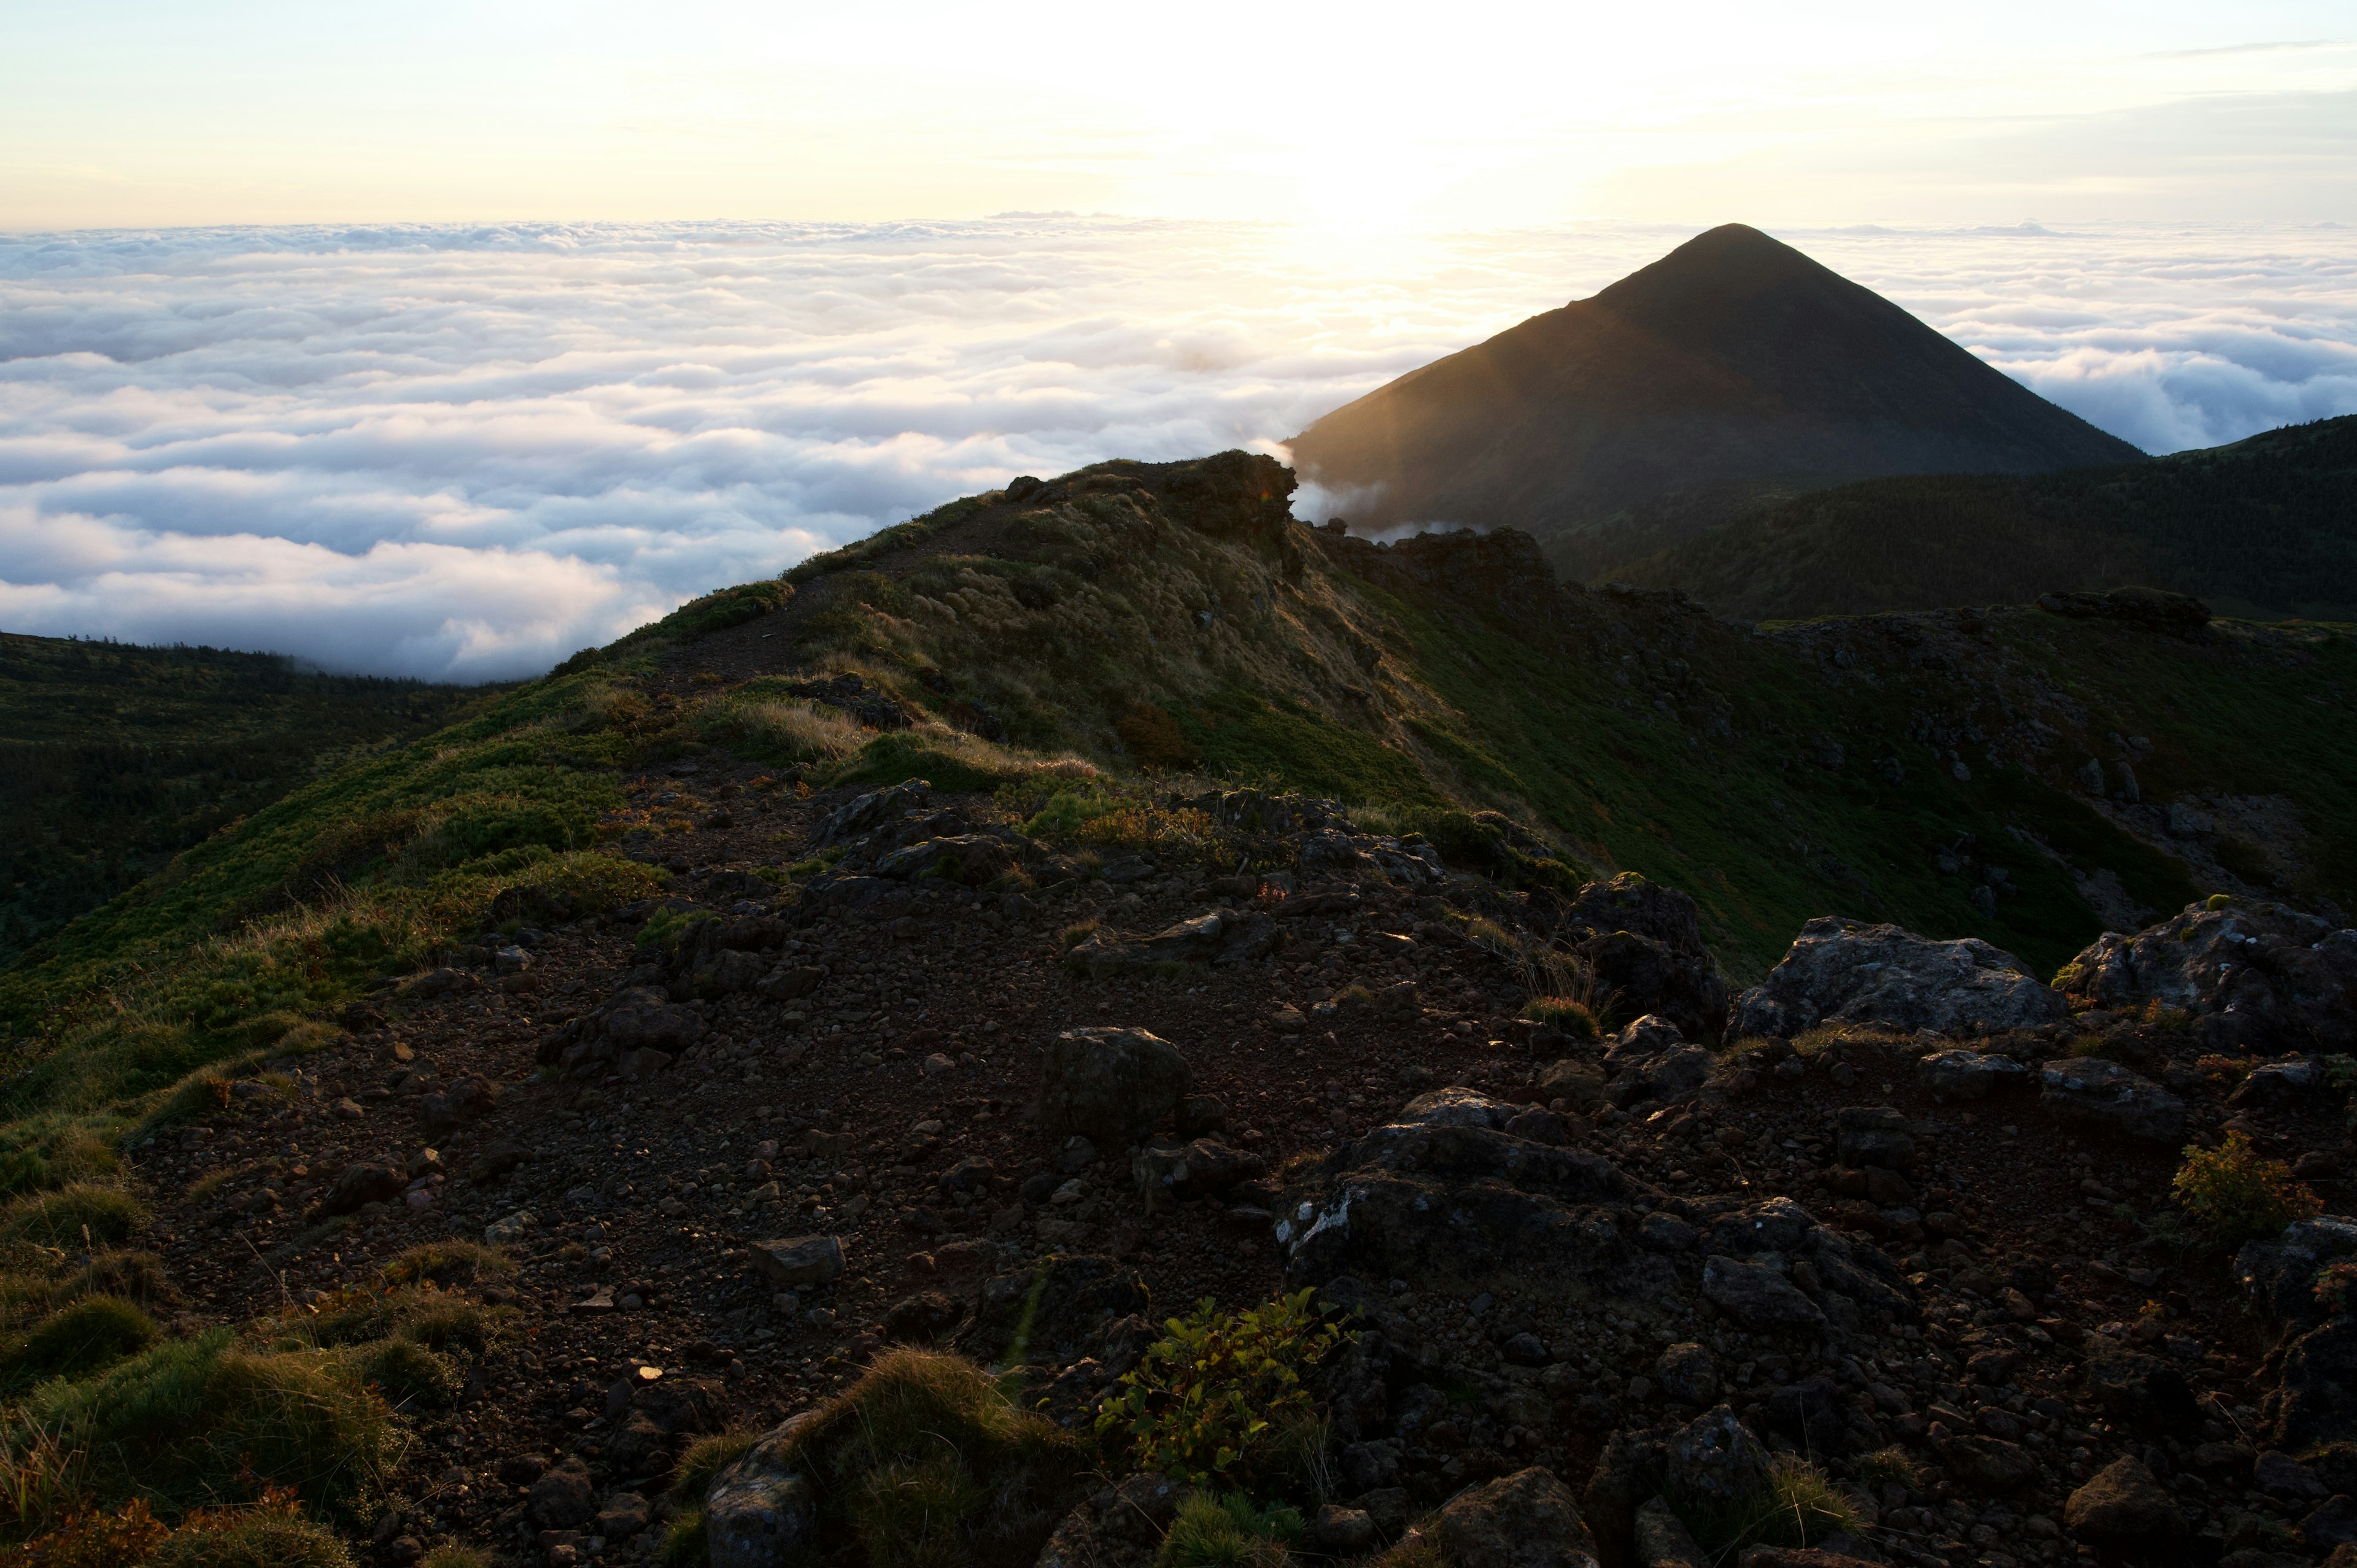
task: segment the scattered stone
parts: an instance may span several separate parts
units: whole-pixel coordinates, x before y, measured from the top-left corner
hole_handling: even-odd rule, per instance
[[[2064,1509],[2064,1523],[2079,1540],[2096,1548],[2128,1555],[2175,1555],[2186,1530],[2186,1521],[2177,1504],[2141,1460],[2130,1455],[2116,1460],[2071,1494]]]
[[[1997,1090],[2029,1081],[2029,1071],[2023,1064],[2007,1057],[1981,1054],[1961,1048],[1934,1052],[1919,1059],[1916,1069],[1917,1082],[1942,1100],[1977,1101]]]
[[[542,1528],[564,1529],[580,1525],[591,1520],[597,1511],[596,1496],[587,1465],[578,1455],[567,1455],[531,1484],[526,1500],[527,1518]]]
[[[1596,1568],[1595,1541],[1581,1518],[1577,1496],[1550,1472],[1534,1466],[1451,1498],[1424,1530],[1453,1568]]]
[[[1718,1382],[1716,1362],[1708,1350],[1698,1343],[1687,1342],[1669,1346],[1656,1363],[1653,1380],[1666,1398],[1676,1403],[1708,1407],[1717,1397]]]
[[[1843,1165],[1854,1166],[1895,1167],[1904,1165],[1913,1155],[1914,1142],[1902,1113],[1889,1107],[1842,1107],[1836,1113],[1836,1154]]]
[[[813,1235],[754,1242],[748,1251],[761,1273],[775,1285],[787,1288],[828,1284],[842,1275],[845,1265],[844,1250],[839,1240],[832,1236]]]
[[[1757,1494],[1768,1480],[1770,1454],[1728,1406],[1721,1403],[1681,1428],[1667,1443],[1663,1486],[1667,1501],[1683,1517],[1725,1512]]]
[[[630,1491],[609,1496],[596,1517],[592,1527],[595,1533],[611,1540],[627,1540],[645,1530],[650,1520],[650,1505],[643,1496]]]
[[[1771,1263],[1714,1255],[1706,1261],[1702,1281],[1703,1294],[1715,1305],[1750,1329],[1774,1329],[1814,1325],[1824,1322],[1823,1311]]]

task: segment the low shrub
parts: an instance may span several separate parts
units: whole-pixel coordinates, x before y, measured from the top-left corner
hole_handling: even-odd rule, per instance
[[[245,1507],[210,1508],[196,1511],[157,1546],[145,1568],[354,1568],[349,1551],[332,1530],[305,1516],[290,1492],[267,1490],[262,1502]]]
[[[1180,1506],[1154,1561],[1155,1568],[1285,1568],[1291,1559],[1286,1547],[1302,1534],[1303,1521],[1297,1511],[1287,1506],[1262,1507],[1240,1493],[1214,1495],[1198,1492]]]
[[[122,1568],[124,1564],[145,1563],[168,1532],[167,1527],[155,1517],[145,1499],[135,1498],[115,1510],[79,1510],[54,1528],[0,1551],[0,1568]]]
[[[1766,1483],[1750,1497],[1721,1512],[1685,1519],[1697,1544],[1716,1559],[1731,1562],[1751,1546],[1803,1548],[1835,1532],[1855,1532],[1863,1527],[1858,1510],[1817,1466],[1789,1454],[1772,1459]]]
[[[2319,1213],[2321,1206],[2315,1194],[2294,1177],[2288,1166],[2260,1155],[2243,1133],[2231,1132],[2216,1150],[2188,1147],[2183,1164],[2173,1179],[2172,1190],[2193,1232],[2207,1244],[2230,1251],[2247,1241],[2275,1235],[2291,1222]]]
[[[429,1283],[446,1288],[474,1283],[485,1276],[511,1273],[516,1265],[502,1251],[487,1246],[451,1238],[410,1248],[384,1265],[381,1272],[383,1278],[394,1284]]]
[[[54,1312],[16,1345],[0,1353],[0,1385],[17,1389],[55,1377],[83,1377],[144,1350],[160,1337],[160,1329],[137,1305],[113,1295],[95,1294],[81,1297]]]
[[[820,1494],[822,1525],[844,1531],[875,1565],[1010,1568],[1031,1563],[1054,1523],[1071,1508],[1092,1459],[1084,1441],[1036,1413],[1017,1410],[985,1371],[956,1357],[901,1349],[881,1359],[795,1434],[791,1450]]]
[[[384,1402],[365,1390],[340,1357],[315,1352],[267,1352],[238,1348],[228,1329],[217,1329],[193,1339],[162,1342],[89,1380],[44,1383],[25,1402],[25,1423],[8,1439],[12,1460],[28,1444],[48,1439],[79,1448],[91,1489],[103,1499],[140,1493],[170,1504],[191,1507],[249,1494],[255,1481],[293,1489],[312,1501],[331,1506],[352,1497],[378,1473],[390,1453],[393,1432]]]
[[[414,1405],[440,1408],[453,1402],[464,1387],[464,1380],[449,1361],[414,1341],[404,1338],[393,1338],[372,1343],[359,1353],[358,1371],[364,1382],[398,1411]]]
[[[0,1235],[58,1248],[117,1245],[146,1223],[146,1210],[132,1195],[117,1187],[80,1184],[16,1199],[0,1211]]]
[[[1312,1305],[1314,1292],[1306,1289],[1240,1313],[1222,1313],[1207,1297],[1189,1317],[1168,1321],[1167,1336],[1155,1343],[1100,1407],[1095,1429],[1127,1448],[1136,1469],[1163,1473],[1199,1487],[1220,1480],[1243,1481],[1265,1468],[1283,1436],[1314,1420],[1314,1402],[1303,1377],[1353,1336]]]
[[[1538,996],[1527,1001],[1519,1015],[1526,1020],[1560,1030],[1579,1040],[1594,1040],[1598,1033],[1596,1019],[1587,1005],[1571,998],[1559,996]]]

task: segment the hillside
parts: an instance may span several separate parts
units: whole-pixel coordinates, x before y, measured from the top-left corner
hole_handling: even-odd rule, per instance
[[[1932,472],[2028,472],[2134,460],[2136,449],[2046,402],[1895,306],[1755,230],[1732,224],[1710,231],[1590,298],[1534,317],[1482,343],[1414,371],[1318,420],[1290,444],[1303,477],[1350,496],[1351,522],[1371,529],[1424,521],[1523,529],[1539,537],[1558,571],[1584,582],[1728,517],[1728,507],[1759,489],[1796,492],[1874,476]]]
[[[2357,415],[2276,429],[2232,445],[2140,463],[2031,476],[1921,475],[1862,482],[1769,503],[1754,514],[1612,569],[1620,581],[1686,591],[1724,615],[1760,619],[1930,608],[1944,605],[2029,602],[2045,591],[2147,584],[2198,596],[2234,616],[2348,619],[2357,615]]]
[[[833,1563],[1095,1562],[1146,1568],[1187,1528],[1260,1532],[1358,1568],[1404,1568],[1523,1514],[1611,1568],[1660,1568],[1662,1448],[1705,1410],[1775,1450],[1776,1489],[1675,1516],[1726,1555],[1781,1531],[1915,1568],[1964,1560],[1949,1536],[2035,1518],[2016,1567],[2069,1568],[2069,1495],[2148,1453],[2237,1512],[2202,1519],[2204,1557],[2307,1509],[2234,1486],[2236,1431],[2307,1453],[2315,1382],[2254,1318],[2232,1251],[2357,1166],[2341,1103],[2308,1062],[2235,1059],[2357,1045],[2356,949],[2311,915],[2357,900],[2357,642],[2343,627],[2240,625],[2152,593],[1741,628],[1674,593],[1559,587],[1526,534],[1427,534],[1385,547],[1290,521],[1286,468],[1236,453],[1014,481],[673,616],[285,792],[0,970],[0,1453],[11,1479],[0,1541],[42,1562],[501,1563],[789,1564],[788,1527]],[[1180,1502],[1166,1474],[1194,1463],[1242,1503]],[[2273,1312],[2308,1313],[2316,1257],[2295,1254]],[[2171,1189],[2190,1139],[2219,1203]]]
[[[449,723],[480,691],[303,671],[284,657],[208,649],[156,648],[0,634],[0,806],[16,830],[0,842],[0,965],[75,916],[107,901],[216,831],[374,746],[412,738]]]

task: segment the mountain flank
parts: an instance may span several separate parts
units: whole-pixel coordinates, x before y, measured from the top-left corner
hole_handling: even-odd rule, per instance
[[[1513,1567],[1544,1560],[1620,1568],[2068,1568],[2082,1562],[2309,1568],[2349,1538],[2357,1421],[2343,1375],[2357,1246],[2349,1093],[2357,1046],[2357,641],[2343,626],[2240,624],[2159,589],[1749,628],[1674,592],[1560,585],[1526,533],[1432,532],[1384,546],[1290,519],[1291,472],[1243,452],[1016,480],[674,615],[286,791],[0,970],[0,1552],[24,1563],[332,1568],[905,1568]]]
[[[1319,419],[1290,444],[1303,477],[1348,495],[1352,522],[1373,530],[1418,521],[1523,529],[1538,537],[1559,569],[1579,581],[1676,542],[1679,521],[1698,532],[1765,494],[1792,493],[1870,477],[1928,472],[2029,472],[2134,461],[2141,453],[2040,398],[1888,301],[1754,229],[1726,224],[1588,298],[1532,318],[1491,339],[1415,371]],[[1638,510],[1667,499],[1667,511],[1641,518]]]
[[[2238,617],[2357,618],[2357,415],[2272,430],[2232,445],[2136,463],[2031,476],[1923,475],[1861,482],[1800,496],[1613,569],[1616,578],[1643,586],[1680,588],[1728,616],[1762,619],[1932,608],[1944,605],[2027,602],[2050,590],[2105,589],[2140,583],[2194,595]]]

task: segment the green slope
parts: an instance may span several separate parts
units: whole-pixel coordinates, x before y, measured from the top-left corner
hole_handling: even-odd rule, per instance
[[[1611,576],[1639,585],[1681,588],[1726,614],[1758,619],[2033,600],[2043,592],[2150,585],[2202,596],[2228,613],[2273,618],[2357,617],[2357,415],[2270,431],[2235,444],[2132,465],[2035,476],[1925,475],[1867,481],[1801,496],[1613,568]]]
[[[1290,473],[1237,452],[1187,465],[1106,464],[1009,496],[972,497],[771,581],[718,593],[542,681],[493,697],[461,723],[307,784],[201,843],[0,974],[0,1025],[10,1036],[9,1140],[37,1151],[130,1125],[207,1061],[301,1045],[376,974],[404,972],[488,921],[563,918],[652,891],[662,874],[619,854],[621,769],[722,750],[824,784],[924,776],[952,789],[1009,783],[1043,800],[1090,768],[1190,788],[1231,779],[1332,794],[1399,822],[1453,806],[1504,810],[1590,874],[1633,868],[1694,892],[1723,964],[1739,981],[1763,972],[1806,918],[1831,912],[1894,919],[1935,936],[1983,935],[2050,970],[2105,927],[2101,904],[2158,913],[2207,891],[2263,887],[2313,903],[2357,899],[2357,643],[2344,628],[2218,625],[2198,640],[2024,608],[1816,621],[1764,633],[1717,620],[1672,594],[1559,589],[1523,534],[1426,536],[1383,548],[1289,521]],[[813,676],[906,725],[879,733],[808,694]],[[2198,843],[2167,833],[2168,805],[2196,803],[2222,825]]]

